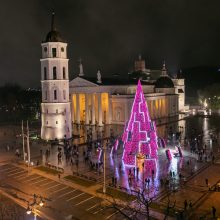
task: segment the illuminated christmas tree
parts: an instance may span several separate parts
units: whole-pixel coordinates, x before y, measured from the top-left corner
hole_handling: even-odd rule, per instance
[[[156,128],[155,123],[151,121],[146,101],[145,100],[144,95],[141,84],[139,79],[133,104],[129,121],[126,123],[124,131],[122,138],[124,145],[124,149],[122,159],[125,165],[136,166],[138,159],[145,163],[151,163],[153,168],[156,166],[157,152],[158,148],[157,139]]]

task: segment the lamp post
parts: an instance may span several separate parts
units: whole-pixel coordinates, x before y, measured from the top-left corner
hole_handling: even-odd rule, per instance
[[[30,203],[28,200],[28,206],[26,212],[27,215],[30,215],[32,213],[34,214],[35,220],[37,216],[37,210],[38,206],[42,207],[44,206],[44,202],[42,198],[42,196],[39,196],[35,194],[33,196],[33,203]]]
[[[26,158],[25,153],[26,155],[24,143],[26,141],[24,140],[26,137],[27,141],[27,153],[28,159],[27,157],[28,161],[28,169],[30,165],[30,151],[29,136],[29,131],[28,120],[27,123],[27,134],[24,134],[23,119],[22,122],[22,134],[23,148],[24,161],[26,161]]]
[[[27,147],[28,161],[28,169],[30,165],[30,150],[29,137],[29,131],[28,120],[27,122]]]
[[[104,145],[103,148],[104,153],[103,162],[104,169],[103,172],[104,177],[102,178],[104,178],[103,185],[103,192],[105,195],[106,191],[106,169],[105,171],[106,166],[105,162],[106,156],[106,145]]]
[[[26,158],[25,157],[25,153],[24,140],[24,132],[23,123],[23,119],[22,122],[22,136],[23,150],[23,155],[24,161],[25,163]]]

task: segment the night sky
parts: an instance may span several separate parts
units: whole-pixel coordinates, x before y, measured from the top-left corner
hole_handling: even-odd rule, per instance
[[[78,58],[82,57],[85,73],[87,76],[96,76],[97,69],[101,69],[102,75],[109,76],[116,73],[123,75],[127,74],[132,68],[134,60],[140,52],[146,60],[147,68],[154,69],[161,68],[163,60],[166,60],[167,67],[173,75],[179,68],[186,68],[203,65],[207,66],[216,66],[220,65],[220,16],[219,12],[220,6],[220,0],[165,0],[64,0],[60,1],[44,0],[21,0],[17,1],[13,0],[1,0],[0,13],[0,24],[1,28],[0,41],[0,85],[7,83],[15,83],[27,87],[40,87],[40,66],[41,48],[40,44],[50,29],[51,17],[51,12],[55,10],[55,23],[57,28],[68,43],[68,55],[70,59],[70,80],[78,73]]]

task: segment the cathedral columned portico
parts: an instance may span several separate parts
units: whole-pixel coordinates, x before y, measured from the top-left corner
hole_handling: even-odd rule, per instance
[[[109,97],[109,93],[99,93],[95,92],[97,93],[76,93],[71,95],[71,104],[73,119],[73,123],[79,124],[94,125],[102,126],[105,124],[110,124],[110,120],[109,119],[111,118],[110,113]]]

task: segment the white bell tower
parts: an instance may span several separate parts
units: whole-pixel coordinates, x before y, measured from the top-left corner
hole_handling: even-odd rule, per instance
[[[61,37],[60,33],[55,29],[54,24],[54,12],[52,15],[51,31],[47,34],[46,39],[41,45],[42,49],[42,59],[40,59],[41,65],[41,86],[42,90],[41,117],[42,122],[41,129],[41,138],[45,140],[51,140],[67,138],[72,138],[72,132],[71,115],[69,97],[69,74],[68,69],[67,48],[67,43],[65,43]]]

